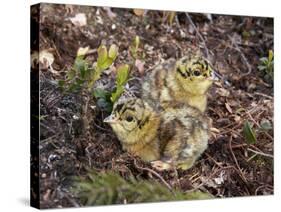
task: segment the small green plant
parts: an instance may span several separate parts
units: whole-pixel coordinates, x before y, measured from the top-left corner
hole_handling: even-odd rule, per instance
[[[115,45],[111,45],[108,52],[106,46],[102,45],[98,49],[98,57],[96,62],[91,66],[85,58],[86,50],[84,49],[79,49],[75,60],[72,68],[68,72],[66,76],[66,80],[62,80],[58,82],[61,87],[70,92],[74,91],[78,91],[85,88],[91,91],[95,82],[100,78],[102,72],[111,66],[115,60],[117,56],[118,52],[118,47]]]
[[[250,144],[255,144],[256,142],[256,134],[253,128],[249,122],[247,121],[249,120],[246,120],[243,127],[243,134],[247,143]]]
[[[113,104],[117,101],[124,91],[125,90],[124,86],[125,86],[129,78],[129,65],[125,64],[124,65],[120,65],[117,69],[116,81],[116,85],[115,89],[111,92],[107,91],[103,89],[98,88],[94,90],[93,94],[94,96],[97,100],[97,105],[101,108],[108,112],[111,112],[113,107]]]
[[[144,67],[145,61],[144,63],[145,54],[140,48],[140,40],[139,36],[136,36],[130,46],[129,49],[130,54],[132,59],[130,63],[133,70],[135,67],[137,71],[141,74],[145,73],[144,72]]]
[[[254,129],[253,123],[252,123],[247,120],[244,123],[243,129],[243,133],[245,140],[248,144],[256,144],[257,142],[257,135],[261,134],[270,130],[272,130],[272,125],[270,121],[266,119],[262,119],[260,122],[259,126],[256,126]]]
[[[171,26],[172,25],[176,15],[176,12],[174,11],[164,11],[163,14],[162,22],[164,23],[165,22],[169,22],[167,23]]]
[[[147,180],[137,179],[131,176],[126,180],[116,173],[112,172],[104,172],[98,173],[95,171],[90,171],[86,178],[76,178],[74,185],[73,192],[80,200],[83,205],[104,205],[115,204],[136,203],[147,202],[164,201],[181,200],[204,199],[209,199],[213,197],[209,194],[197,191],[193,192],[184,193],[178,190],[170,190],[165,186],[155,181],[151,181]]]
[[[123,64],[118,67],[116,71],[117,72],[116,77],[115,87],[113,91],[111,92],[101,89],[99,89],[95,90],[93,94],[98,101],[98,106],[108,112],[111,112],[113,105],[119,98],[125,90],[125,86],[129,78],[130,71],[130,67],[134,67],[137,65],[135,64],[140,64],[139,60],[140,51],[139,46],[140,48],[140,40],[139,36],[136,36],[133,41],[130,47],[129,46],[129,51],[132,58],[132,60],[129,65],[127,64]],[[139,65],[137,68],[138,70],[140,69]]]
[[[127,64],[123,64],[118,67],[116,71],[117,72],[116,77],[115,88],[111,91],[100,88],[93,89],[96,81],[100,79],[102,72],[110,67],[114,62],[118,54],[118,47],[114,44],[110,46],[109,50],[107,50],[106,46],[102,45],[97,49],[98,56],[97,61],[92,65],[84,58],[89,48],[80,48],[77,53],[77,56],[75,60],[72,68],[68,71],[66,75],[66,79],[58,82],[59,86],[66,91],[73,92],[79,92],[86,91],[97,100],[97,105],[102,109],[108,112],[112,112],[113,105],[120,97],[125,90],[125,86],[128,81],[130,72],[130,66]],[[133,60],[131,65],[134,66],[138,60],[139,54],[140,38],[136,36],[129,50]],[[137,67],[138,69],[141,67]]]
[[[103,45],[98,48],[98,56],[97,63],[95,63],[95,71],[92,76],[89,84],[89,88],[91,88],[95,82],[96,81],[99,79],[102,72],[102,71],[107,69],[112,65],[116,58],[118,53],[118,48],[115,44],[111,45],[109,50],[108,52],[106,46]]]
[[[268,81],[273,82],[274,76],[274,55],[272,50],[269,50],[268,57],[264,57],[260,58],[260,66],[259,64],[258,68],[262,73],[263,74],[266,81]]]
[[[139,57],[139,52],[140,40],[139,36],[136,36],[131,45],[129,48],[130,53],[134,60],[138,59]]]

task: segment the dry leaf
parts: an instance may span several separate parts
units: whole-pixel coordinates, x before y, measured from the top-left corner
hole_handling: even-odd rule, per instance
[[[145,10],[141,9],[135,9],[133,10],[135,15],[139,16],[143,16],[145,14]]]
[[[111,65],[113,66],[111,66],[107,69],[103,71],[104,74],[109,75],[112,73],[117,74],[117,70],[115,66]]]
[[[224,180],[225,176],[225,172],[223,171],[221,172],[219,177],[213,179],[216,184],[219,185],[223,184],[225,179]]]
[[[251,105],[251,107],[254,107],[252,108],[257,107],[257,103],[256,102],[252,102]]]
[[[140,74],[144,74],[144,64],[146,63],[138,59],[137,60],[136,58],[135,65],[137,68]]]
[[[233,112],[229,104],[227,103],[225,103],[225,106],[229,113],[232,113]]]
[[[218,81],[214,81],[214,85],[215,85],[221,88],[222,86],[223,88],[222,82]]]
[[[216,128],[212,127],[211,126],[210,131],[218,134],[220,133],[220,130]]]
[[[95,19],[97,24],[98,22],[98,24],[103,25],[104,23],[104,22],[101,16],[100,15],[96,15]]]
[[[68,13],[73,13],[74,12],[73,5],[65,5],[65,8]]]
[[[40,51],[39,55],[40,69],[48,69],[52,65],[54,61],[54,57],[52,53],[51,53],[47,50],[43,50],[41,51]]]
[[[235,115],[234,118],[235,122],[239,123],[241,121],[241,117],[237,115]]]
[[[230,92],[227,90],[223,88],[219,88],[218,87],[217,92],[220,96],[227,97],[230,95]]]
[[[77,52],[77,56],[82,56],[86,55],[89,51],[90,49],[88,45],[87,47],[83,48],[84,47],[80,47]]]
[[[73,17],[68,19],[76,26],[81,27],[86,25],[87,23],[87,19],[85,14],[83,13],[79,13],[77,14]]]

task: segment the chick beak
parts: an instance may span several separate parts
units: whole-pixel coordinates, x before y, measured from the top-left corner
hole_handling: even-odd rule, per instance
[[[102,121],[109,124],[113,124],[117,123],[118,120],[116,116],[115,118],[115,116],[111,114],[111,115],[107,117]]]

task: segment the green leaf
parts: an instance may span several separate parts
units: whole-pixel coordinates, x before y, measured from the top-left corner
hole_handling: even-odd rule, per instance
[[[100,64],[98,62],[98,66],[100,70],[104,70],[110,67],[112,64],[114,60],[110,58],[108,58],[105,62]]]
[[[269,120],[265,119],[262,120],[260,125],[262,130],[267,131],[272,129],[272,125]]]
[[[80,74],[81,78],[84,79],[85,79],[86,71],[85,69],[81,69]]]
[[[74,66],[74,68],[78,71],[80,72],[81,70],[85,69],[86,65],[87,67],[87,62],[83,59],[78,57],[75,59]]]
[[[139,36],[136,36],[134,42],[134,46],[136,50],[138,50],[140,42],[140,40]]]
[[[47,117],[49,116],[47,115],[40,115],[39,120],[43,120]]]
[[[83,84],[85,81],[81,79],[77,78],[76,79],[77,86],[78,84],[79,86]]]
[[[250,32],[249,32],[245,30],[242,32],[243,39],[244,38],[246,39],[250,37]]]
[[[99,79],[100,79],[100,77],[102,70],[97,66],[93,72],[92,71],[91,79],[88,85],[88,88],[91,89],[96,81]]]
[[[117,87],[116,91],[112,93],[111,98],[110,98],[113,103],[115,103],[119,98],[122,94],[124,90],[124,87],[122,86],[118,86],[120,87]]]
[[[260,58],[260,60],[263,64],[267,64],[268,62],[268,58],[264,57]]]
[[[269,54],[268,59],[270,63],[273,59],[273,51],[271,50],[269,50]]]
[[[132,57],[135,59],[137,58],[137,55],[135,47],[131,46],[129,49]]]
[[[85,71],[85,75],[84,79],[86,80],[90,80],[93,73],[94,73],[95,69],[93,68],[87,68]]]
[[[122,65],[117,68],[116,84],[116,88],[115,92],[112,93],[111,98],[110,98],[113,103],[117,101],[124,91],[124,87],[127,82],[127,81],[129,77],[129,65],[125,64]]]
[[[172,11],[170,12],[169,13],[169,25],[171,26],[176,15],[176,12]]]
[[[97,106],[103,110],[109,112],[111,112],[113,108],[113,106],[112,102],[106,100],[102,98],[99,98],[97,101]]]
[[[75,69],[71,68],[73,69],[70,69],[67,73],[67,80],[71,80],[76,76],[76,72]]]
[[[68,90],[71,92],[75,92],[79,90],[80,88],[81,90],[81,87],[79,83],[73,83],[69,86]]]
[[[106,46],[102,45],[98,48],[98,54],[97,65],[100,66],[107,61],[108,55]]]
[[[261,71],[265,70],[267,67],[262,65],[259,65],[257,68]]]
[[[62,88],[64,87],[65,83],[65,81],[63,80],[59,80],[58,83],[59,87]]]
[[[42,121],[43,120],[47,117],[49,116],[47,115],[38,115],[40,116],[36,115],[33,115],[31,116],[38,120]]]
[[[95,98],[99,98],[108,99],[109,95],[110,97],[110,92],[107,91],[100,88],[96,88],[93,93],[93,94]]]
[[[256,137],[255,133],[253,129],[248,121],[247,120],[244,124],[243,131],[243,133],[247,143],[249,144],[253,144],[256,143]]]
[[[138,49],[140,44],[140,40],[139,36],[136,36],[133,41],[130,47],[129,48],[131,55],[134,59],[137,59],[138,55]]]
[[[82,77],[80,78],[85,79],[86,72],[88,69],[88,65],[87,61],[81,58],[78,57],[75,59],[74,68],[76,70],[76,74],[77,73]]]
[[[109,52],[107,52],[106,46],[103,45],[99,47],[98,52],[97,67],[102,71],[110,67],[113,63],[117,56],[118,52],[118,47],[114,44],[110,46]]]
[[[114,44],[112,45],[111,45],[109,50],[108,57],[112,59],[113,60],[115,60],[117,56],[118,52],[118,47]]]
[[[117,76],[116,83],[117,81],[117,86],[125,85],[128,79],[129,75],[129,65],[125,64],[124,64],[120,66],[119,66],[117,70]]]

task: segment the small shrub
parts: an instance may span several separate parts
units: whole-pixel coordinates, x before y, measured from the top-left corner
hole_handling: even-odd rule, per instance
[[[106,46],[102,45],[98,49],[98,56],[97,61],[92,65],[85,59],[85,55],[87,51],[87,48],[80,48],[77,53],[77,56],[71,69],[67,72],[66,79],[59,81],[59,84],[64,90],[72,92],[79,91],[82,89],[87,89],[91,91],[95,82],[100,79],[101,73],[112,65],[116,58],[118,53],[118,47],[115,45],[111,45],[108,52]]]
[[[125,89],[125,86],[129,78],[129,65],[125,64],[121,65],[117,68],[116,83],[115,81],[116,86],[114,90],[111,92],[107,91],[103,89],[98,88],[94,90],[93,94],[94,96],[97,100],[97,104],[100,108],[106,110],[104,111],[110,112],[112,111],[113,105],[119,98],[121,96]]]
[[[106,205],[113,204],[136,203],[147,202],[166,201],[181,200],[204,199],[208,199],[213,197],[209,194],[205,193],[199,191],[184,193],[178,190],[174,190],[170,191],[167,187],[155,181],[145,180],[140,179],[138,180],[132,176],[127,179],[122,178],[119,174],[112,172],[104,172],[98,173],[95,171],[90,171],[86,178],[76,178],[73,189],[73,192],[77,198],[78,197],[83,205]]]

